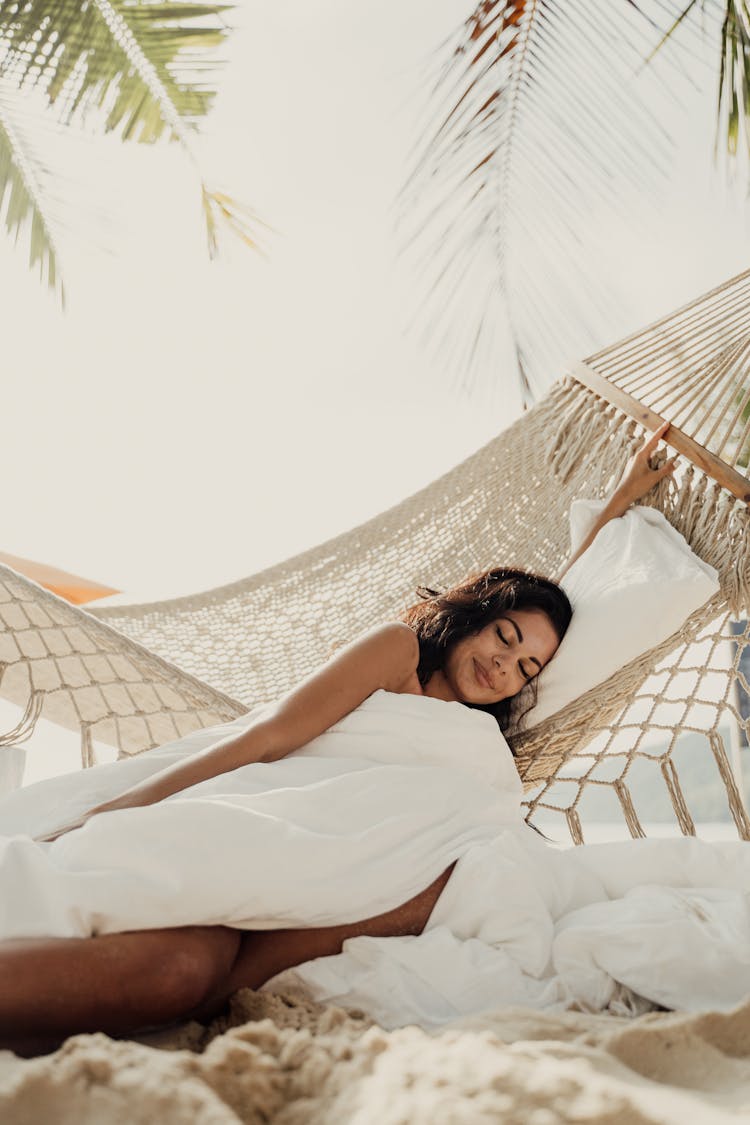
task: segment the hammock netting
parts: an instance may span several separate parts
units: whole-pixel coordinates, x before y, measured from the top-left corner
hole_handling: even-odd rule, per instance
[[[494,564],[516,565],[554,575],[569,554],[568,511],[573,498],[606,495],[647,428],[655,428],[662,416],[674,422],[669,441],[688,456],[674,480],[666,480],[644,501],[660,508],[700,556],[718,569],[722,592],[664,642],[549,719],[510,738],[526,789],[529,821],[563,818],[575,843],[584,840],[588,804],[600,820],[603,803],[622,814],[633,836],[645,834],[632,788],[665,798],[672,822],[686,835],[696,832],[691,800],[705,804],[706,787],[721,794],[711,820],[732,819],[741,838],[750,839],[739,767],[739,746],[748,741],[746,662],[750,661],[748,509],[750,486],[744,475],[750,443],[750,271],[576,366],[537,406],[460,465],[385,513],[334,539],[248,578],[188,598],[83,611],[0,565],[0,694],[24,709],[19,724],[0,738],[0,747],[28,738],[39,716],[80,732],[83,766],[94,764],[96,742],[117,746],[120,757],[135,754],[204,726],[222,723],[285,691],[358,633],[396,616],[414,600],[417,585],[446,586]],[[708,769],[694,795],[680,775],[695,779],[698,760]]]

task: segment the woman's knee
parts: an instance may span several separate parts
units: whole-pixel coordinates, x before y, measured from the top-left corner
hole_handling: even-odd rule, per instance
[[[157,992],[155,999],[159,1010],[176,1018],[199,1006],[230,973],[240,946],[240,932],[223,927],[187,927],[174,933],[171,945],[163,949],[153,969],[153,985]]]

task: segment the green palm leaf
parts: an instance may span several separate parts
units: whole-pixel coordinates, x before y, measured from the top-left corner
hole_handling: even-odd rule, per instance
[[[106,131],[121,129],[124,137],[151,143],[168,130],[178,140],[187,140],[186,127],[206,114],[216,93],[201,78],[209,61],[212,73],[219,63],[214,54],[227,33],[219,20],[229,5],[181,2],[149,3],[139,0],[29,0],[23,5],[0,0],[0,41],[7,47],[0,65],[0,75],[13,78],[18,85],[32,84],[44,91],[50,103],[58,108],[61,120],[70,121],[93,110],[104,111]]]
[[[219,64],[217,53],[227,34],[222,17],[231,5],[180,0],[31,0],[22,3],[0,0],[0,76],[23,90],[31,88],[42,93],[62,124],[93,120],[105,131],[117,131],[124,140],[152,143],[165,136],[180,143],[198,166],[193,150],[194,129],[209,110],[216,92],[209,81]],[[252,216],[246,213],[240,222],[241,205],[208,188],[201,178],[209,251],[216,250],[216,216],[221,217],[250,244],[256,245]],[[49,240],[52,223],[46,214],[44,194],[40,192],[36,199],[37,226]],[[51,254],[51,243],[47,240],[45,254]]]
[[[483,0],[444,47],[432,94],[434,119],[439,122],[419,155],[399,198],[404,254],[427,285],[418,315],[443,363],[469,384],[497,376],[503,367],[515,366],[525,404],[550,383],[566,360],[602,345],[612,331],[622,332],[621,307],[628,297],[600,235],[616,216],[626,223],[656,191],[670,160],[670,138],[651,107],[669,95],[678,105],[685,87],[708,80],[709,68],[696,55],[701,32],[673,0],[662,0],[658,9],[664,24],[657,24],[632,0],[602,5],[592,0]],[[705,1],[700,12],[719,36],[715,5]],[[671,50],[660,52],[659,66],[644,67],[644,61],[668,37]],[[503,351],[510,334],[512,355]]]
[[[25,128],[23,115],[19,112],[18,95],[12,90],[0,88],[0,217],[9,235],[17,242],[24,233],[28,234],[30,268],[38,267],[40,276],[59,297],[64,305],[64,289],[59,270],[58,255],[51,227],[51,217],[54,207],[49,170],[32,143]]]
[[[746,0],[700,0],[702,11],[709,11],[713,19],[721,18],[720,62],[717,107],[716,151],[722,138],[730,155],[736,156],[740,132],[743,128],[750,149],[750,9]],[[651,61],[698,4],[699,0],[689,0],[664,33],[647,60]]]
[[[720,133],[725,133],[728,151],[732,155],[736,155],[740,133],[743,128],[750,150],[750,38],[750,12],[746,0],[727,0],[722,30],[720,76],[719,80],[717,146]]]

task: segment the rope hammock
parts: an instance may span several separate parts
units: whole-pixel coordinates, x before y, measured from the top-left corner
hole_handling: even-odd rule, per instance
[[[583,842],[587,806],[592,795],[620,810],[633,836],[645,835],[629,784],[647,767],[682,833],[695,833],[691,798],[677,770],[706,759],[740,837],[750,840],[750,828],[730,739],[746,740],[744,655],[750,642],[750,550],[747,532],[750,483],[743,474],[750,457],[750,276],[750,270],[578,365],[534,408],[467,460],[403,502],[357,528],[246,579],[192,596],[153,603],[79,610],[5,566],[0,566],[0,695],[26,709],[17,727],[0,737],[0,747],[28,739],[39,716],[80,732],[83,766],[94,764],[94,741],[116,746],[121,756],[132,755],[205,726],[226,722],[260,703],[276,697],[325,660],[334,648],[412,604],[417,585],[450,585],[468,574],[500,563],[555,574],[568,554],[567,514],[573,498],[604,496],[641,440],[642,426],[655,429],[664,417],[673,423],[668,440],[687,460],[675,479],[663,481],[644,501],[661,509],[697,554],[718,570],[722,591],[673,636],[535,728],[510,738],[527,792],[528,819],[563,817],[575,842]]]

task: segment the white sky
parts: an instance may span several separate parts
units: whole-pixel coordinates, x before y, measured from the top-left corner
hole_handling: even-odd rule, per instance
[[[5,388],[3,550],[62,566],[125,590],[126,600],[177,595],[239,578],[367,518],[402,498],[474,450],[518,414],[516,391],[491,379],[470,397],[433,372],[429,356],[402,328],[413,305],[413,281],[398,268],[392,206],[424,112],[420,76],[427,53],[470,11],[465,0],[384,0],[377,4],[290,0],[280,5],[239,4],[218,100],[198,147],[206,177],[252,205],[281,235],[269,241],[269,263],[225,239],[226,257],[211,265],[205,254],[195,177],[179,148],[123,146],[116,140],[53,142],[50,160],[74,181],[63,252],[70,306],[63,316],[8,243],[0,251],[0,290]],[[744,267],[748,241],[742,200],[725,195],[710,166],[712,101],[706,97],[685,116],[670,199],[672,208],[638,238],[623,221],[601,230],[608,257],[631,281],[633,326]],[[96,248],[92,205],[109,212],[108,255]]]

